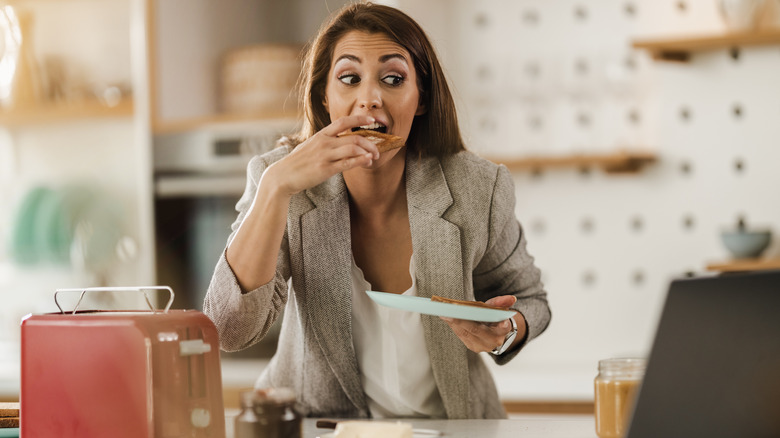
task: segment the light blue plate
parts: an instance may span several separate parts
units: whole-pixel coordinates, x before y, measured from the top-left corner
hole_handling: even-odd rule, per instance
[[[7,438],[18,438],[20,435],[20,428],[0,428],[0,437]]]
[[[498,322],[512,317],[516,311],[508,310],[502,310],[467,306],[456,304],[439,302],[435,302],[427,298],[372,291],[366,291],[370,298],[378,304],[388,307],[430,315],[439,316],[483,322]]]

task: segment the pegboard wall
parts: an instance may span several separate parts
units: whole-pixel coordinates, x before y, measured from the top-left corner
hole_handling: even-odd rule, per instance
[[[707,34],[725,30],[715,0],[489,0],[452,2],[425,2],[427,6],[399,3],[426,28],[439,49],[460,106],[460,118],[468,147],[479,154],[504,157],[581,152],[603,152],[625,147],[656,151],[660,161],[633,175],[607,175],[598,170],[549,170],[539,173],[515,172],[518,217],[525,227],[530,249],[542,270],[554,317],[548,331],[507,366],[494,368],[505,396],[516,398],[592,398],[592,382],[599,358],[648,354],[669,281],[685,275],[705,275],[706,264],[730,258],[718,236],[723,229],[734,228],[738,217],[743,216],[749,226],[780,229],[780,206],[775,187],[780,186],[780,85],[780,45],[716,50],[694,54],[688,63],[658,63],[645,53],[631,48],[631,38]],[[778,238],[764,255],[778,255]]]

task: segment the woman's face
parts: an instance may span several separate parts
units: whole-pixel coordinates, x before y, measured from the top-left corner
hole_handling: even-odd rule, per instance
[[[425,108],[421,105],[416,73],[410,54],[405,48],[391,40],[383,34],[353,31],[346,34],[336,43],[327,82],[324,105],[330,116],[331,122],[346,115],[366,114],[376,118],[376,123],[372,128],[407,139],[415,116],[424,113]],[[383,154],[378,161],[385,162],[398,153],[398,149]]]

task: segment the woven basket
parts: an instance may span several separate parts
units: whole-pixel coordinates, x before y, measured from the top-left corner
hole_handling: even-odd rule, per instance
[[[223,57],[220,78],[220,98],[222,111],[233,113],[249,113],[272,114],[295,113],[297,98],[295,87],[301,68],[301,45],[264,44],[231,50]]]

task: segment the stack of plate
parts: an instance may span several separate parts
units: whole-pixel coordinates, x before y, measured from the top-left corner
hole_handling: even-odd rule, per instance
[[[83,185],[66,185],[57,189],[41,186],[32,188],[24,197],[16,214],[10,244],[12,258],[18,263],[24,265],[53,264],[70,265],[92,271],[101,269],[114,260],[116,246],[122,235],[121,215],[116,205],[99,191]]]

